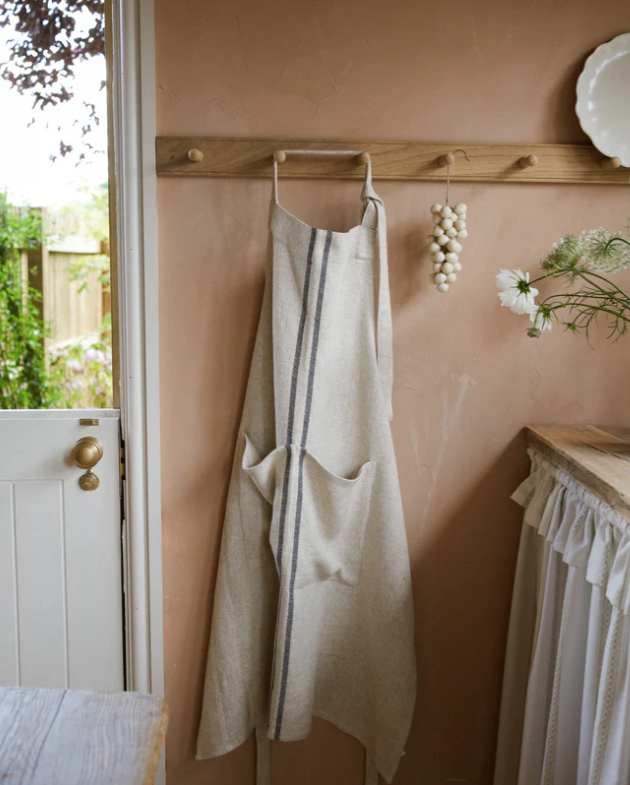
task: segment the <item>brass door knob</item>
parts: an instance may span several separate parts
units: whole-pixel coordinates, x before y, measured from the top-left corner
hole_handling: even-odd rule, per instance
[[[100,484],[100,479],[92,472],[93,468],[101,459],[103,455],[103,449],[102,445],[98,439],[90,436],[80,439],[72,449],[71,456],[73,462],[77,467],[88,470],[79,479],[79,484],[83,490],[96,490]]]

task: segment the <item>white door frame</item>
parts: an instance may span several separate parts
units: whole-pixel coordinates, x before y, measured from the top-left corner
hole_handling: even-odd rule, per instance
[[[120,390],[121,426],[125,447],[125,495],[123,545],[123,571],[126,630],[125,650],[127,690],[164,694],[159,406],[158,282],[155,141],[155,92],[153,0],[112,0],[113,81],[112,90],[117,233],[118,283],[120,354]],[[66,417],[70,414],[81,415],[79,410],[28,412],[31,417]],[[0,411],[0,420],[20,418],[24,411]],[[155,783],[161,785],[165,782],[164,759],[163,755]]]
[[[123,541],[123,576],[125,596],[126,639],[125,646],[127,689],[164,695],[159,411],[159,384],[157,222],[155,144],[155,92],[153,0],[112,0],[113,81],[112,89],[117,229],[117,242],[119,303],[121,429],[125,445],[125,499]],[[56,418],[95,412],[91,410],[29,411],[29,417]],[[0,421],[24,417],[24,410],[0,411]],[[155,783],[164,783],[163,760]]]
[[[116,175],[117,247],[118,255],[121,404],[121,424],[125,447],[125,526],[123,540],[125,585],[127,689],[164,695],[163,645],[159,401],[157,221],[155,147],[155,89],[153,0],[112,0],[113,81],[112,86],[114,155]],[[156,781],[163,781],[163,770]]]

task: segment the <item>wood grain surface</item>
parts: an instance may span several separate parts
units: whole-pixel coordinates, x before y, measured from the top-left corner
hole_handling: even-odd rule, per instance
[[[167,714],[163,698],[136,693],[103,693],[75,690],[0,688],[0,781],[12,785],[149,785],[154,781],[166,731]]]
[[[561,469],[569,474],[588,490],[618,513],[630,521],[630,428],[618,428],[587,426],[583,427],[547,426],[527,427],[525,436],[527,444],[535,449]]]
[[[390,141],[354,141],[350,142],[303,140],[163,136],[156,139],[157,174],[163,176],[227,177],[270,177],[272,173],[272,157],[276,150],[361,150],[371,155],[374,179],[431,180],[446,180],[447,169],[438,163],[441,156],[452,153],[455,159],[450,168],[450,178],[454,181],[495,181],[500,182],[629,184],[630,170],[622,168],[612,169],[604,167],[607,159],[591,145],[518,145]],[[364,169],[354,157],[296,155],[287,157],[286,162],[279,165],[279,176],[293,178],[358,179],[364,177]],[[538,163],[522,168],[520,161],[534,155]],[[193,149],[203,153],[201,160],[193,161],[188,154]]]

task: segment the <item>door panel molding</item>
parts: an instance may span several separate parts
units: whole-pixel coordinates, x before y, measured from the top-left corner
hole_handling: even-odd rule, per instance
[[[164,695],[163,654],[161,521],[158,347],[158,289],[155,142],[155,92],[153,0],[111,0],[113,142],[114,146],[117,259],[120,342],[121,406],[121,426],[125,449],[124,537],[125,593],[127,629],[127,689]]]

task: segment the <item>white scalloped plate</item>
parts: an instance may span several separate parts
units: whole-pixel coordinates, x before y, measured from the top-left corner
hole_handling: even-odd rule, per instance
[[[598,47],[588,58],[577,83],[577,96],[576,111],[583,130],[588,134],[596,148],[609,157],[618,156],[624,166],[630,166],[630,33],[625,33]]]

